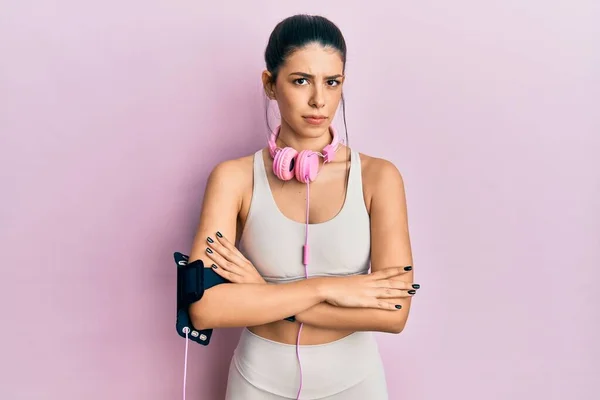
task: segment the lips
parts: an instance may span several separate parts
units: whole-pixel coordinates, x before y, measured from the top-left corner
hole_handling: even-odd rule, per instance
[[[310,115],[308,116],[304,116],[305,121],[312,125],[319,125],[323,123],[327,118],[323,116],[317,115]]]

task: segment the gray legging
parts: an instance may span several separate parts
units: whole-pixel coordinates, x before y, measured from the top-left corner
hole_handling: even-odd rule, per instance
[[[303,376],[300,400],[318,399],[323,400],[388,400],[386,379],[377,344],[371,332],[357,332],[336,341],[320,345],[300,345],[299,352]],[[244,328],[230,365],[227,388],[226,400],[269,400],[296,399],[300,381],[300,373],[295,345],[279,343],[258,336]]]

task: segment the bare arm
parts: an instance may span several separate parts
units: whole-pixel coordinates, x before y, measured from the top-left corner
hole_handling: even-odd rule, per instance
[[[260,325],[280,320],[305,310],[325,300],[317,280],[305,280],[297,282],[277,285],[267,284],[239,284],[229,283],[216,286],[206,291],[202,299],[191,306],[190,311],[193,325],[199,329],[250,326]]]
[[[372,160],[378,162],[372,169],[378,172],[374,177],[375,187],[371,202],[371,268],[373,272],[394,266],[412,266],[412,255],[408,227],[407,210],[403,180],[399,172],[393,164],[384,160]],[[392,312],[385,310],[358,308],[344,308],[333,306],[327,303],[321,303],[297,315],[295,319],[308,325],[312,325],[324,328],[361,331],[377,331],[393,333],[399,333],[404,329],[409,313],[411,302],[411,296],[390,300],[402,306],[401,310],[397,312]],[[413,283],[413,269],[397,278],[402,281]]]
[[[390,279],[404,272],[396,268],[392,268],[379,274],[368,276],[314,278],[292,283],[275,285],[262,283],[224,283],[206,290],[202,298],[190,306],[190,317],[194,326],[198,329],[207,329],[225,327],[253,326],[281,320],[291,315],[295,315],[325,301],[343,307],[366,307],[390,310],[396,310],[395,303],[386,300],[398,297],[405,285],[401,280]],[[190,256],[190,262],[201,259],[208,268],[215,262],[222,265],[214,270],[229,281],[234,282],[230,269],[235,267],[234,259],[218,258],[216,250],[209,254],[205,251],[208,247],[207,237],[215,238],[215,234],[218,230],[225,237],[236,237],[236,223],[241,204],[243,189],[243,183],[248,181],[244,176],[244,169],[239,165],[240,161],[228,161],[217,166],[208,179],[200,220]],[[217,238],[211,245],[215,250],[220,249],[226,255],[236,255],[218,246],[222,239]]]
[[[206,329],[218,327],[233,327],[257,325],[279,320],[302,311],[325,300],[320,290],[320,280],[315,280],[284,285],[250,284],[238,284],[228,283],[215,286],[206,291],[201,300],[191,305],[189,310],[192,323],[199,329]],[[230,160],[217,165],[208,177],[199,223],[190,255],[190,262],[201,259],[208,268],[213,262],[206,254],[207,236],[215,237],[215,232],[219,231],[228,237],[236,237],[236,223],[242,200],[243,186],[248,180],[241,160]]]

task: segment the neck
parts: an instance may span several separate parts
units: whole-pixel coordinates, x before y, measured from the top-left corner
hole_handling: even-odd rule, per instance
[[[282,120],[281,128],[278,136],[276,142],[279,147],[283,147],[288,146],[293,148],[299,152],[303,150],[309,150],[317,152],[321,152],[322,149],[332,141],[332,135],[329,130],[329,126],[322,128],[322,134],[315,137],[302,137],[293,131],[291,127]]]

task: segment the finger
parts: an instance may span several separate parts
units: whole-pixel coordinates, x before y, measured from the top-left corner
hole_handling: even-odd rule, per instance
[[[378,307],[381,309],[386,310],[390,310],[397,311],[401,309],[403,305],[391,303],[386,301],[381,301],[378,303]]]
[[[366,303],[365,307],[370,308],[380,309],[387,310],[392,310],[397,311],[401,309],[403,307],[399,304],[397,304],[386,301],[385,300],[371,299]]]
[[[241,276],[240,276],[236,274],[232,273],[221,268],[215,267],[213,265],[212,269],[219,275],[232,283],[242,283]]]
[[[411,297],[417,292],[414,290],[407,290],[387,288],[378,288],[374,293],[374,297],[381,299],[400,298]]]
[[[234,256],[240,260],[245,262],[249,262],[244,255],[240,252],[238,248],[223,235],[218,231],[216,232],[217,240],[225,249],[226,249],[231,252],[233,256]]]
[[[405,274],[412,270],[412,266],[399,266],[397,267],[391,267],[380,270],[375,272],[371,274],[374,278],[379,279],[384,279],[389,278],[400,275]]]
[[[241,266],[247,261],[235,246],[226,247],[217,236],[217,241],[210,237],[208,237],[207,240],[209,247],[210,247],[225,258],[227,260],[237,265]]]
[[[217,230],[216,235],[218,244],[216,243],[225,258],[239,267],[242,271],[249,272],[249,271],[256,272],[255,268],[251,262],[242,254],[236,246]],[[244,272],[237,272],[241,274]]]
[[[211,247],[207,247],[206,250],[207,256],[215,263],[217,267],[234,274],[241,275],[240,267],[229,261],[224,257],[220,254],[214,251]]]
[[[419,289],[421,285],[410,282],[403,281],[398,279],[389,278],[391,279],[384,279],[375,281],[375,286],[381,288],[386,288],[399,289],[408,290]]]

